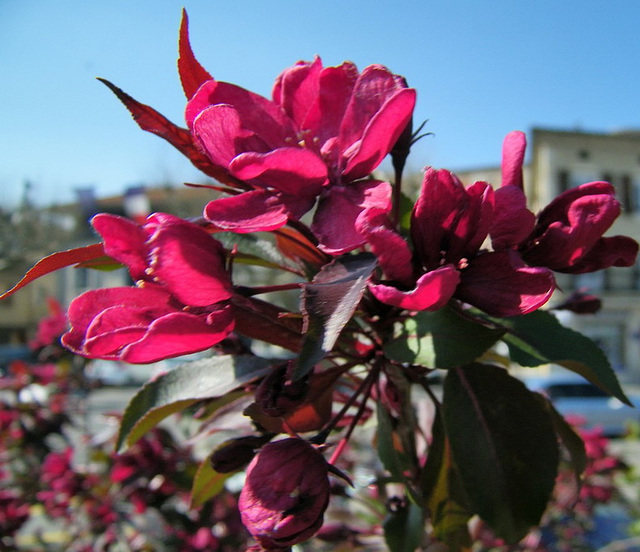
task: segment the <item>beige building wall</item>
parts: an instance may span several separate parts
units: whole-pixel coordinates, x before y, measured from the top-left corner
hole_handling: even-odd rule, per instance
[[[626,234],[640,241],[640,130],[611,133],[595,133],[534,128],[528,137],[528,157],[530,161],[524,168],[524,183],[530,209],[537,212],[563,191],[578,185],[593,181],[605,180],[613,184],[624,211],[606,235]],[[564,313],[563,322],[595,340],[607,354],[620,379],[627,382],[640,383],[640,263],[633,268],[612,268],[594,273],[574,276],[557,274],[558,284],[567,295],[575,290],[587,290],[603,299],[603,310],[596,315],[579,316]],[[461,171],[457,173],[466,185],[482,179],[498,186],[500,181],[499,159],[493,168]],[[562,300],[559,292],[553,300]]]

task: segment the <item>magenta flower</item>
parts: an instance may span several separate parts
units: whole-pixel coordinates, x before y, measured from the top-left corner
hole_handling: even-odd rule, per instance
[[[490,250],[482,248],[495,220],[495,193],[487,183],[478,182],[467,188],[449,171],[430,169],[426,171],[420,196],[412,212],[411,237],[414,246],[412,254],[406,242],[383,223],[380,214],[367,213],[357,220],[359,228],[365,234],[385,273],[394,285],[374,284],[370,286],[372,292],[380,301],[399,307],[412,310],[436,310],[442,307],[453,297],[480,308],[490,314],[498,316],[511,316],[530,312],[538,308],[549,299],[555,287],[553,275],[548,269],[527,267],[516,251],[507,248]]]
[[[566,191],[555,199],[539,213],[535,227],[530,236],[519,246],[523,257],[530,265],[545,266],[555,271],[569,273],[580,273],[591,272],[613,266],[622,267],[633,266],[638,253],[638,242],[626,236],[602,237],[620,214],[620,205],[615,196],[615,189],[611,184],[604,182],[591,182]]]
[[[517,248],[526,262],[531,265],[546,267],[558,272],[573,273],[591,272],[613,266],[626,267],[633,265],[638,254],[638,242],[626,236],[602,237],[620,214],[620,203],[616,200],[614,187],[606,182],[591,182],[566,191],[556,198],[535,217],[526,207],[526,199],[522,190],[522,169],[526,139],[524,133],[515,130],[504,138],[502,172],[503,178],[502,187],[496,191],[496,215],[490,232],[494,249],[501,247]]]
[[[337,67],[323,67],[319,57],[312,62],[301,62],[283,72],[275,82],[272,101],[231,84],[211,80],[203,84],[187,104],[186,117],[189,128],[213,164],[248,185],[249,189],[240,195],[213,201],[205,208],[205,216],[218,227],[240,232],[275,229],[285,224],[289,218],[297,219],[312,208],[319,196],[320,202],[312,227],[324,249],[332,254],[347,251],[362,244],[362,238],[354,229],[355,217],[366,208],[390,208],[390,187],[388,183],[363,179],[375,169],[391,149],[410,120],[415,101],[415,91],[407,87],[404,79],[377,65],[369,66],[360,74],[352,63],[346,62]],[[333,226],[335,220],[346,221],[337,232]]]
[[[328,504],[330,489],[327,464],[321,454],[305,441],[295,438],[287,438],[264,446],[259,452],[247,468],[247,477],[239,498],[239,506],[243,524],[265,550],[281,550],[308,539],[321,527],[325,510]]]
[[[224,265],[224,252],[221,244],[200,227],[172,215],[157,213],[149,217],[144,225],[140,226],[127,219],[107,214],[97,215],[92,221],[93,226],[102,235],[105,253],[126,265],[137,286],[94,290],[84,293],[71,303],[68,312],[71,329],[63,336],[62,344],[73,352],[89,358],[118,359],[133,363],[146,363],[206,349],[216,344],[228,335],[233,328],[231,308],[226,302],[232,295],[232,287]]]

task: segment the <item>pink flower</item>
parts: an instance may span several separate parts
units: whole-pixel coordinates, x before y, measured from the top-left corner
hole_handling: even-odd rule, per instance
[[[239,506],[243,524],[265,550],[279,550],[308,539],[321,527],[325,510],[328,504],[330,490],[327,465],[321,454],[305,441],[295,438],[290,438],[265,445],[260,451],[247,468],[247,477],[239,499]]]
[[[66,315],[60,304],[56,299],[49,297],[47,300],[50,314],[42,318],[38,325],[36,337],[29,343],[29,347],[34,350],[51,345],[66,331],[68,325]]]
[[[388,183],[363,179],[374,170],[391,149],[410,120],[415,101],[415,91],[407,87],[404,79],[377,65],[368,66],[361,74],[350,61],[336,67],[324,67],[318,56],[313,62],[300,62],[283,72],[276,80],[271,101],[234,85],[213,80],[204,83],[187,104],[186,120],[196,139],[213,164],[245,184],[249,189],[240,195],[213,201],[205,208],[205,216],[219,227],[239,232],[279,229],[290,218],[297,219],[312,208],[319,196],[320,202],[312,227],[324,249],[332,254],[347,251],[362,244],[362,239],[353,228],[355,217],[366,208],[390,208],[390,187]],[[347,220],[339,232],[333,230],[333,220]]]
[[[224,251],[221,244],[200,227],[172,215],[157,213],[149,217],[144,225],[140,226],[124,218],[106,214],[97,215],[91,222],[103,238],[105,252],[127,266],[136,286],[94,290],[84,293],[72,302],[68,311],[71,328],[63,337],[62,344],[75,353],[91,358],[118,359],[133,363],[146,363],[206,349],[216,344],[227,336],[233,328],[233,320],[227,300],[232,296],[232,287],[224,265]]]
[[[552,273],[548,269],[527,267],[517,252],[508,248],[488,250],[483,245],[495,220],[495,193],[486,182],[478,182],[467,188],[449,171],[430,169],[426,171],[420,196],[412,212],[411,237],[414,247],[413,254],[404,240],[385,225],[380,214],[366,213],[358,220],[358,226],[365,235],[381,266],[394,285],[376,284],[369,286],[372,292],[380,301],[399,307],[412,310],[436,310],[442,307],[453,297],[473,305],[494,316],[511,316],[530,312],[538,308],[549,299],[555,287]]]

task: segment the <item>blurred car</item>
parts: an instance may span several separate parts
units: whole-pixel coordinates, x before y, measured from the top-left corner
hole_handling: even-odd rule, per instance
[[[626,434],[630,422],[640,422],[640,397],[626,395],[635,407],[630,407],[618,399],[609,395],[604,391],[576,374],[569,373],[535,377],[530,377],[523,380],[529,389],[540,393],[547,397],[558,411],[572,422],[580,423],[585,428],[600,427],[606,436],[620,436]]]

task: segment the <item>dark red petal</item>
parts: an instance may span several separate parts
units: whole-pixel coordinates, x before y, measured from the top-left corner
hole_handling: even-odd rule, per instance
[[[593,194],[576,197],[568,206],[567,210],[557,221],[552,222],[534,242],[526,246],[523,251],[523,257],[529,264],[548,267],[554,270],[567,270],[575,264],[594,247],[605,231],[609,228],[620,213],[620,204],[613,196],[605,194]]]
[[[552,272],[544,268],[525,266],[517,253],[510,251],[504,251],[484,254],[474,258],[462,272],[461,282],[456,291],[455,297],[477,307],[491,315],[498,316],[513,316],[529,313],[544,305],[550,298],[555,288],[555,282]]]
[[[627,236],[602,237],[578,262],[569,267],[565,267],[560,271],[574,274],[590,272],[611,267],[629,267],[635,264],[638,254],[638,242]]]
[[[231,163],[229,168],[233,175],[244,181],[257,181],[263,186],[269,186],[292,196],[299,196],[305,198],[315,198],[320,192],[324,184],[328,182],[327,168],[323,160],[311,150],[292,147],[282,147],[266,153],[258,153],[250,152],[238,155]]]
[[[503,144],[501,173],[502,171],[502,186],[513,186],[523,190],[523,178],[522,169],[526,146],[526,135],[520,131],[511,131],[505,138]]]
[[[529,236],[535,225],[535,216],[526,206],[526,198],[523,190],[515,186],[505,186],[496,190],[494,194],[495,200],[495,207],[490,232],[493,249],[498,250],[510,248],[514,248]]]
[[[410,286],[414,283],[412,253],[404,238],[394,230],[386,212],[373,209],[369,209],[362,212],[356,220],[356,230],[365,237],[368,246],[378,259],[379,264],[387,278],[404,285]]]
[[[215,345],[228,336],[233,329],[233,321],[230,310],[226,308],[211,314],[206,318],[182,312],[171,313],[152,322],[143,338],[125,347],[122,352],[121,359],[131,363],[148,363],[181,355],[205,350]]]
[[[344,186],[334,186],[328,190],[325,196],[320,199],[311,227],[312,231],[318,237],[320,249],[329,254],[336,255],[350,251],[362,245],[366,238],[356,229],[356,220],[361,213],[367,209],[375,209],[385,212],[389,212],[391,208],[391,188],[390,183],[372,180],[364,180]]]
[[[414,89],[404,89],[397,92],[384,103],[362,130],[361,140],[350,144],[343,143],[341,138],[341,144],[346,161],[343,174],[343,181],[347,182],[365,177],[376,168],[393,147],[410,120],[415,106],[416,94]]]
[[[411,236],[417,256],[424,267],[431,269],[437,268],[446,251],[449,235],[453,234],[460,211],[464,209],[469,201],[464,187],[455,175],[447,171],[427,168],[424,177],[420,194],[412,212],[411,225]]]
[[[451,265],[446,265],[435,270],[427,272],[419,278],[414,289],[410,291],[402,291],[394,287],[381,284],[375,285],[370,284],[370,289],[374,296],[384,303],[409,310],[420,310],[434,311],[444,307],[453,295],[460,280],[459,272]]]
[[[237,155],[247,151],[265,152],[270,150],[269,145],[253,132],[243,127],[240,115],[235,107],[224,104],[220,104],[208,107],[199,113],[193,124],[194,135],[212,163],[227,171],[231,162]]]
[[[184,305],[193,306],[207,306],[229,299],[232,294],[232,286],[224,264],[224,252],[220,243],[209,235],[203,228],[177,218],[172,223],[162,225],[149,242],[153,259],[151,266],[153,276]]]
[[[219,105],[227,105],[233,107],[238,113],[242,128],[257,134],[268,144],[270,149],[280,146],[287,145],[287,141],[291,141],[291,145],[297,141],[296,128],[293,122],[278,105],[263,97],[238,86],[229,83],[216,81],[209,81],[204,83],[192,99],[188,102],[185,113],[185,117],[189,128],[193,128],[194,121],[202,111],[209,107]]]
[[[270,231],[284,226],[287,222],[289,215],[289,210],[279,197],[267,190],[257,190],[243,193],[237,196],[222,198],[209,202],[205,208],[204,217],[220,229],[241,233],[248,233],[258,231]]]

